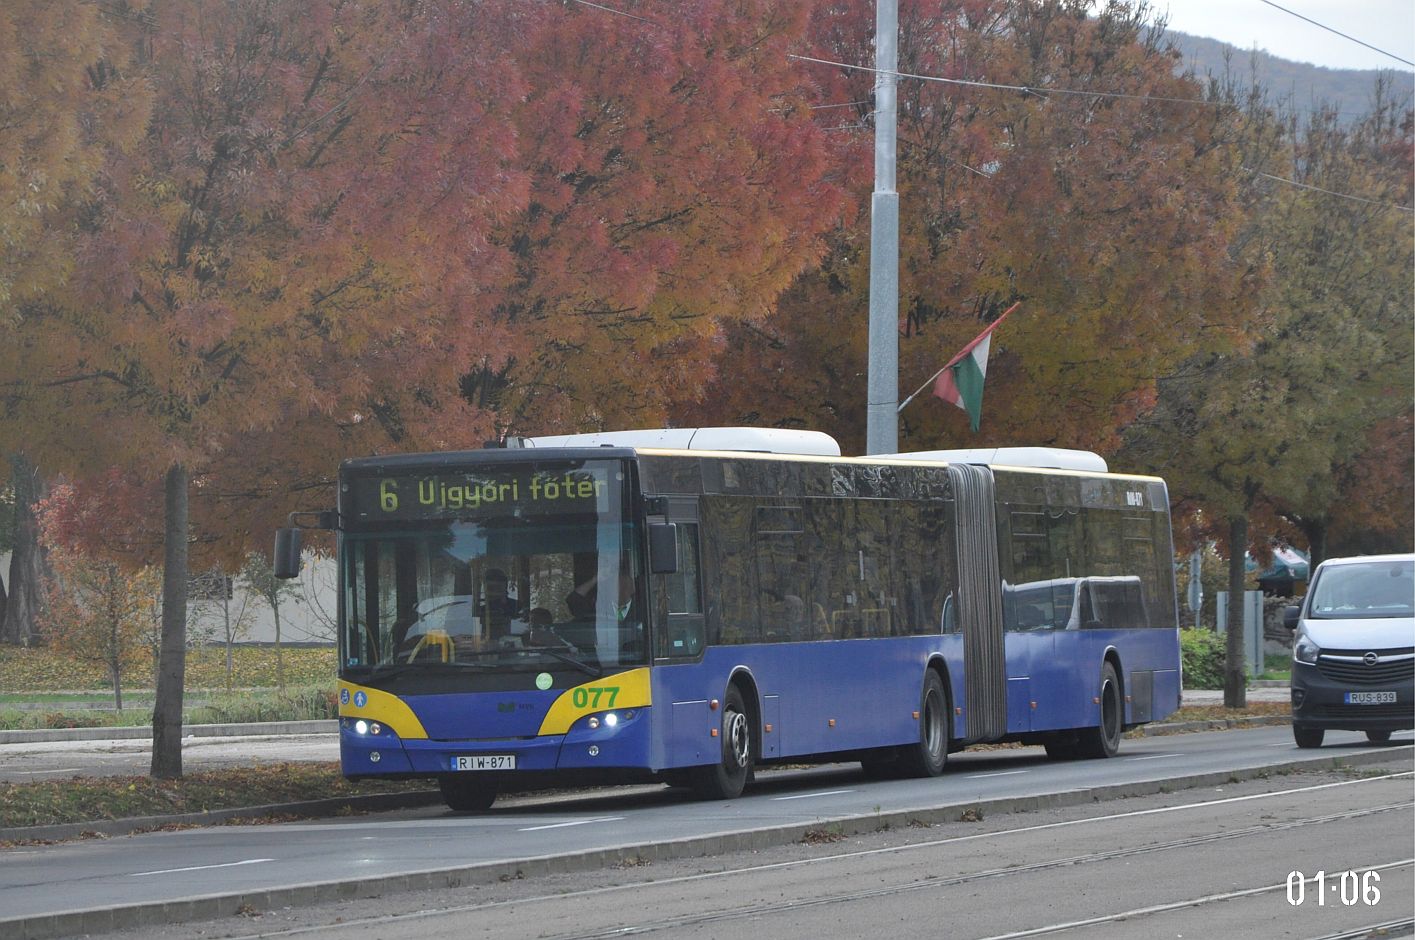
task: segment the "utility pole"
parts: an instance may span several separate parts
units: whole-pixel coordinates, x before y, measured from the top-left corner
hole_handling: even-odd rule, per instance
[[[897,453],[898,349],[899,198],[896,189],[897,53],[898,21],[896,0],[877,0],[875,98],[875,185],[872,200],[867,428],[867,454]]]

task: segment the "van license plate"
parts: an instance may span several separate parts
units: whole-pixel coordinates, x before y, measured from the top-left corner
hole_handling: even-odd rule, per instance
[[[1393,691],[1377,691],[1373,692],[1345,692],[1345,703],[1355,705],[1395,704],[1397,700],[1397,693]]]
[[[503,771],[516,769],[516,755],[476,755],[474,756],[456,756],[451,758],[451,769],[455,771]]]

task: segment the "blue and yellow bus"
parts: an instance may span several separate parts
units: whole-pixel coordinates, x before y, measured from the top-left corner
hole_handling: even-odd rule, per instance
[[[481,811],[510,788],[657,780],[712,798],[738,797],[755,767],[784,762],[859,760],[871,775],[937,776],[951,752],[981,741],[1041,743],[1053,758],[1112,756],[1125,729],[1166,716],[1180,704],[1180,661],[1168,501],[1163,480],[1107,473],[1097,457],[1074,463],[1066,452],[1018,449],[1011,454],[980,464],[946,454],[845,458],[825,435],[747,428],[525,440],[479,451],[353,459],[339,468],[337,510],[319,521],[337,532],[341,767],[346,777],[434,778],[454,811]],[[299,529],[284,529],[277,540],[277,567],[287,576],[298,568]]]

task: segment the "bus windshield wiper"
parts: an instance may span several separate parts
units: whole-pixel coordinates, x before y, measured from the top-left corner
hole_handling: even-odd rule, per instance
[[[410,662],[387,662],[369,667],[364,679],[386,679],[412,672],[424,672],[442,669],[485,669],[490,668],[489,664],[482,663],[432,660]]]
[[[573,666],[596,678],[602,677],[604,673],[603,669],[553,648],[536,646],[538,647],[523,647],[516,650],[517,652],[543,654]]]

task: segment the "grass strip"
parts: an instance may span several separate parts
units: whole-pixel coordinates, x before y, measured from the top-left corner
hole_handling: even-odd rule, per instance
[[[189,813],[432,788],[430,783],[417,781],[346,781],[335,762],[284,762],[192,773],[175,780],[160,780],[146,776],[82,777],[19,783],[0,783],[0,829]]]

